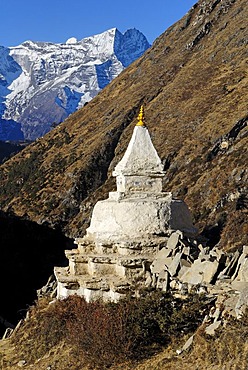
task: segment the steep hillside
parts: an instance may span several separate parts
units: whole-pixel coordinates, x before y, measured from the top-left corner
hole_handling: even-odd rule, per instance
[[[40,223],[47,223],[56,228],[61,228],[70,237],[82,236],[88,224],[93,205],[100,198],[107,197],[107,192],[116,188],[111,175],[111,171],[124,152],[132,132],[140,106],[144,105],[146,122],[154,144],[164,163],[167,174],[163,190],[172,191],[174,196],[185,200],[192,212],[196,226],[214,244],[219,243],[225,249],[233,249],[247,243],[247,117],[247,2],[243,0],[200,0],[182,19],[163,33],[146,53],[127,68],[84,107],[67,118],[62,124],[0,166],[1,187],[0,192],[1,209]]]

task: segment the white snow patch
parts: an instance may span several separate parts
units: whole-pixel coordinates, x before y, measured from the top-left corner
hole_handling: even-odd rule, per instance
[[[66,44],[76,44],[78,42],[77,38],[73,37],[69,38],[66,42]]]

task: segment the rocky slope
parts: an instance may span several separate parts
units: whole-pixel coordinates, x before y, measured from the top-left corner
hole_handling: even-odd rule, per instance
[[[40,223],[46,223],[55,228],[61,228],[66,235],[72,237],[83,236],[89,220],[93,206],[98,199],[106,197],[108,191],[116,188],[110,173],[123,154],[130,139],[140,106],[144,104],[146,121],[155,147],[163,161],[167,174],[163,190],[172,191],[174,196],[185,200],[192,212],[195,224],[203,235],[209,237],[212,245],[217,244],[227,250],[233,250],[247,243],[247,102],[247,39],[246,35],[247,13],[247,4],[245,0],[200,0],[182,19],[166,30],[142,56],[128,67],[85,106],[67,118],[63,123],[0,166],[1,187],[0,192],[1,209]]]
[[[136,29],[129,29],[123,34],[114,28],[102,33],[79,40],[71,38],[64,43],[58,44],[43,42],[26,41],[20,45],[8,48],[0,47],[0,140],[34,140],[38,137],[42,136],[65,119],[69,115],[89,101],[104,87],[125,68],[144,53],[150,45],[144,35]]]

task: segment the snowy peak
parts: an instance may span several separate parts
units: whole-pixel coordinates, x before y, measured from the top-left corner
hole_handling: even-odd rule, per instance
[[[8,122],[12,134],[15,123],[21,139],[34,140],[48,132],[56,125],[63,121],[68,116],[93,98],[125,68],[143,54],[150,46],[144,35],[136,29],[130,29],[123,34],[114,27],[102,33],[87,37],[81,40],[71,37],[64,43],[58,44],[47,42],[36,42],[29,40],[17,46],[9,48],[0,47],[0,140],[11,140],[11,135],[8,131]],[[17,135],[15,132],[15,141]]]
[[[74,37],[70,38],[66,41],[66,44],[75,44],[79,41]]]
[[[114,45],[114,52],[119,60],[120,60],[124,67],[126,67],[134,61],[134,59],[138,59],[144,52],[144,48],[146,49],[150,47],[149,43],[143,34],[134,28],[127,30],[123,35],[116,29],[116,33]]]

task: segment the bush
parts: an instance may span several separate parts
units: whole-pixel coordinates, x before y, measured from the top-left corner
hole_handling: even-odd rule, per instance
[[[100,300],[88,303],[82,298],[75,295],[49,305],[45,309],[41,301],[30,310],[30,318],[12,339],[15,343],[19,343],[20,348],[31,361],[43,356],[55,346],[64,341],[70,345],[78,358],[82,358],[96,368],[104,369],[114,364],[130,360],[134,361],[149,356],[159,349],[168,344],[173,336],[178,336],[195,330],[205,314],[206,304],[200,296],[192,296],[185,300],[174,299],[171,295],[156,291],[144,291],[139,298],[127,297],[117,303],[104,303]],[[32,341],[32,347],[26,345]]]

